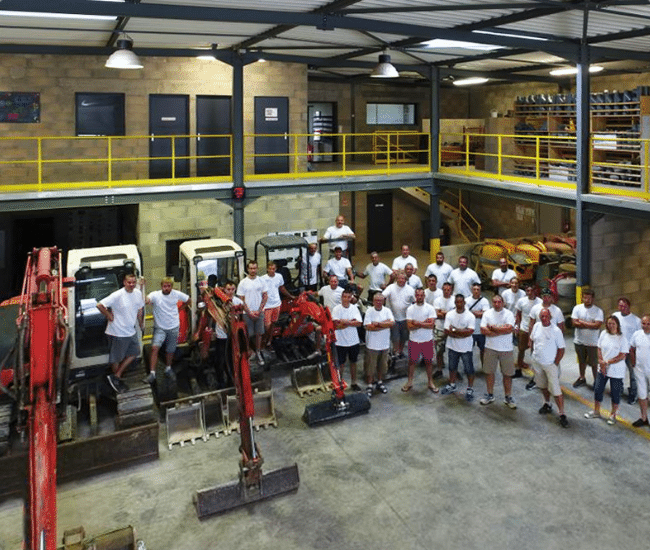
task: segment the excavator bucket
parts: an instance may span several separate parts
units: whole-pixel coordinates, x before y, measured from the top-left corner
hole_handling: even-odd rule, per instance
[[[208,489],[204,489],[196,492],[193,499],[199,519],[224,512],[259,501],[296,491],[299,486],[299,473],[297,463],[290,466],[274,470],[263,474],[258,486],[248,488],[240,481],[230,483]]]
[[[65,531],[63,538],[63,546],[58,550],[136,550],[140,548],[144,548],[144,543],[135,539],[135,532],[132,526],[123,528],[112,531],[90,538],[86,537],[83,527],[80,527]]]
[[[277,419],[275,414],[273,394],[272,390],[258,391],[253,394],[253,399],[255,414],[253,421],[253,427],[258,431],[261,426],[265,428],[270,425],[277,427]],[[226,408],[227,412],[227,433],[240,430],[240,416],[239,401],[236,396],[228,396]]]
[[[221,394],[225,391],[221,390],[213,395],[207,396],[203,401],[206,438],[209,438],[210,434],[214,434],[216,438],[219,438],[221,433],[225,433],[227,431],[226,420],[227,415],[224,405],[224,395]]]
[[[345,395],[344,401],[340,402],[334,397],[329,400],[314,404],[306,407],[303,415],[303,419],[310,427],[349,418],[356,415],[368,413],[371,407],[370,400],[364,392]]]
[[[171,451],[174,444],[178,443],[183,447],[187,441],[194,444],[197,439],[203,439],[205,434],[205,424],[203,404],[200,400],[196,402],[183,403],[166,410],[167,440],[168,446]]]
[[[291,377],[293,385],[300,397],[303,397],[319,391],[326,391],[326,387],[320,366],[318,364],[314,365],[309,365],[298,367],[293,369]]]

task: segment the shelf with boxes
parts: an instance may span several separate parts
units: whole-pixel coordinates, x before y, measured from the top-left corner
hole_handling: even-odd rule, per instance
[[[634,187],[640,188],[643,182],[641,165],[644,156],[643,137],[650,137],[647,127],[650,110],[650,88],[644,86],[634,90],[591,93],[590,98],[590,132],[592,140],[592,183],[597,185]],[[541,94],[517,97],[515,104],[515,144],[521,157],[514,162],[515,173],[528,176],[536,174],[536,166],[540,165],[539,176],[561,181],[575,181],[576,137],[576,103],[574,93],[561,94]]]

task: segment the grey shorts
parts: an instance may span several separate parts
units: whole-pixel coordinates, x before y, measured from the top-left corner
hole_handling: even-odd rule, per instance
[[[250,337],[258,335],[262,335],[265,333],[264,318],[263,314],[256,319],[251,318],[247,315],[244,315],[244,320],[246,324],[248,335]]]
[[[486,347],[483,365],[484,372],[488,374],[495,374],[498,363],[500,365],[501,373],[506,376],[513,376],[515,373],[513,351],[497,351]]]
[[[581,344],[574,344],[576,355],[579,363],[593,367],[598,367],[598,356],[597,354],[598,350],[597,346],[588,346]]]
[[[407,342],[409,338],[409,333],[406,320],[401,321],[395,321],[394,325],[391,328],[391,339],[394,343],[399,342]]]
[[[179,333],[179,326],[171,329],[165,329],[154,327],[154,330],[152,340],[152,346],[159,348],[165,345],[166,353],[172,353],[176,350]]]
[[[109,343],[109,363],[114,364],[119,363],[128,357],[137,357],[140,353],[140,345],[136,332],[133,336],[125,337],[116,337],[118,336],[107,335]]]

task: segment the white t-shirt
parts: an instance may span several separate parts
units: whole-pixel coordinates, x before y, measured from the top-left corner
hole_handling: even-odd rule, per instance
[[[318,295],[323,298],[323,302],[324,306],[329,308],[331,312],[335,306],[341,303],[341,296],[343,291],[342,287],[337,286],[333,291],[329,285],[323,287],[318,291]]]
[[[484,314],[481,321],[481,328],[486,327],[489,325],[503,326],[504,325],[510,325],[514,327],[514,317],[511,311],[504,308],[498,313],[494,308],[489,308]],[[513,341],[512,332],[495,336],[486,336],[486,348],[500,352],[507,352],[513,350]]]
[[[392,270],[404,270],[405,266],[410,263],[417,270],[418,266],[417,261],[413,256],[409,255],[405,258],[401,255],[394,259],[392,266]]]
[[[391,310],[396,321],[404,321],[406,318],[406,311],[409,305],[415,301],[415,290],[407,284],[401,287],[395,283],[391,283],[382,293],[387,300],[387,305]]]
[[[453,294],[463,294],[467,299],[471,294],[471,286],[475,283],[480,283],[480,279],[478,275],[475,271],[468,267],[464,271],[459,268],[453,269],[448,280],[454,287]]]
[[[621,327],[621,332],[628,342],[632,337],[635,332],[642,329],[641,322],[640,318],[633,313],[623,316],[621,312],[618,311],[613,313],[613,316],[617,317],[620,323]]]
[[[435,309],[430,305],[425,302],[421,305],[413,304],[408,307],[406,314],[407,321],[408,320],[423,322],[429,319],[435,319],[436,315]],[[433,332],[431,328],[418,328],[409,331],[409,340],[418,343],[428,342],[433,340]]]
[[[366,330],[366,348],[372,350],[387,350],[390,346],[390,328],[375,330],[374,331]],[[389,308],[383,306],[379,311],[373,307],[368,309],[365,314],[364,321],[364,325],[369,325],[376,322],[394,321],[394,317]]]
[[[324,271],[332,275],[336,275],[338,279],[347,279],[348,276],[346,270],[352,268],[350,261],[346,258],[342,257],[340,260],[336,260],[336,258],[329,259],[325,266]]]
[[[425,289],[425,302],[429,303],[430,305],[434,305],[435,299],[439,297],[443,296],[443,294],[442,290],[438,288],[434,291],[431,291],[429,288]]]
[[[572,311],[571,318],[589,322],[600,321],[604,320],[603,310],[594,305],[588,308],[583,304],[577,304]],[[579,328],[575,328],[574,335],[574,343],[587,346],[595,347],[598,345],[599,333],[599,329]]]
[[[462,313],[458,313],[456,309],[450,311],[446,314],[444,322],[444,329],[449,330],[452,326],[458,329],[474,329],[475,319],[474,315],[465,309]],[[446,349],[455,351],[461,353],[471,352],[473,348],[473,339],[471,333],[469,336],[462,338],[447,337],[446,342]]]
[[[253,279],[248,276],[239,282],[236,293],[245,303],[249,310],[253,312],[259,310],[263,298],[263,294],[266,293],[266,286],[260,277],[256,277]]]
[[[454,309],[455,309],[455,298],[453,295],[446,299],[443,295],[434,300],[433,306],[436,310],[436,315],[435,328],[442,330],[444,327],[444,319],[437,318],[437,310],[440,310],[446,313]]]
[[[630,347],[634,347],[636,351],[636,359],[635,368],[636,368],[646,375],[650,374],[650,335],[646,334],[643,330],[638,330],[633,335],[630,342]]]
[[[357,327],[353,326],[349,326],[342,329],[335,329],[336,341],[336,345],[342,347],[350,347],[360,343]],[[346,308],[341,304],[337,304],[331,312],[332,320],[356,320],[362,323],[362,317],[357,305],[351,304]]]
[[[425,278],[432,274],[436,275],[437,279],[437,286],[440,287],[447,281],[453,269],[449,264],[443,262],[442,266],[437,264],[438,263],[433,263],[428,266],[425,272]]]
[[[267,301],[265,305],[265,309],[272,309],[281,306],[281,299],[279,291],[279,288],[284,285],[284,280],[282,275],[276,272],[273,278],[267,274],[261,277],[260,277],[266,287],[267,297]]]
[[[504,272],[499,268],[494,270],[492,275],[492,279],[501,282],[510,282],[512,278],[517,277],[516,273],[512,270],[508,269]],[[499,295],[503,295],[504,291],[509,289],[509,287],[498,287],[498,291]]]
[[[386,284],[386,276],[390,277],[392,275],[392,271],[386,264],[379,262],[376,266],[371,263],[368,264],[365,269],[364,274],[365,275],[370,277],[370,281],[369,290],[382,290],[382,285]]]
[[[349,235],[354,234],[350,227],[346,225],[342,225],[340,229],[334,225],[327,228],[326,232],[324,234],[323,238],[326,240],[332,239],[336,239],[344,235]],[[344,252],[348,247],[348,241],[345,239],[342,240],[329,242],[329,248],[333,251],[338,245]]]
[[[183,292],[173,289],[168,295],[163,294],[162,290],[155,291],[150,293],[147,298],[152,304],[153,308],[154,326],[164,330],[169,330],[180,326],[180,322],[177,303],[178,301],[185,302],[189,301],[189,296]]]
[[[303,256],[303,262],[301,274],[301,282],[305,285],[313,285],[318,284],[321,262],[321,254],[316,251],[313,255],[307,254]]]
[[[561,330],[555,325],[551,324],[545,328],[541,322],[535,324],[531,333],[530,338],[533,342],[533,352],[532,356],[535,361],[542,365],[550,365],[554,362],[558,349],[565,349],[564,337]]]
[[[481,313],[487,311],[490,307],[490,303],[485,297],[481,296],[477,299],[470,297],[466,299],[466,308],[469,312],[473,314],[475,318],[475,327],[474,334],[481,334],[480,328],[481,324],[481,317],[477,317],[474,313]]]
[[[629,353],[629,346],[627,341],[623,335],[613,335],[603,329],[598,340],[598,346],[601,351],[602,356],[605,361],[610,360],[615,357],[620,353]],[[612,364],[607,367],[606,375],[611,378],[624,379],[627,368],[624,358],[621,360]]]
[[[503,299],[505,307],[509,310],[514,314],[516,313],[516,305],[518,301],[522,298],[526,296],[525,292],[520,288],[515,295],[511,288],[506,288],[501,295]]]
[[[418,276],[414,274],[407,280],[407,284],[413,288],[414,289],[423,288],[423,285],[421,280],[419,276]]]
[[[520,311],[521,313],[520,329],[527,332],[529,328],[530,320],[530,312],[533,307],[538,304],[542,304],[542,300],[538,297],[536,297],[532,300],[529,299],[528,296],[525,296],[516,302],[515,311]]]
[[[559,307],[552,303],[548,308],[551,315],[551,324],[558,325],[564,322],[564,316],[562,312]],[[539,315],[542,309],[544,309],[543,303],[541,302],[532,307],[529,314],[529,318],[532,322],[533,319],[535,323],[540,321]]]
[[[123,287],[99,301],[103,306],[111,309],[114,319],[111,323],[109,320],[106,330],[106,334],[117,337],[126,337],[133,336],[136,332],[137,315],[140,309],[144,307],[144,301],[141,291],[136,288],[129,294]]]

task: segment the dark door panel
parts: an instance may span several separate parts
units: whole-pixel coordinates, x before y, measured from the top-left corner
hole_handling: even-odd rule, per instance
[[[189,159],[178,158],[189,156],[189,138],[175,138],[174,143],[174,152],[176,159],[172,170],[172,139],[164,136],[181,135],[189,135],[189,96],[183,95],[151,94],[149,98],[150,156],[149,171],[150,178],[171,178],[173,174],[177,177],[189,177]],[[153,157],[171,157],[158,159]]]
[[[392,192],[385,193],[367,194],[367,223],[368,237],[367,239],[368,253],[374,251],[378,252],[391,251],[393,247],[392,238]]]
[[[255,173],[259,174],[288,173],[289,169],[289,141],[287,135],[289,131],[289,97],[255,97],[255,134],[280,134],[276,136],[255,138],[255,155],[275,155],[273,156],[255,156]]]
[[[197,155],[197,176],[203,177],[212,176],[230,175],[230,139],[226,137],[203,137],[207,135],[231,135],[231,98],[227,96],[196,96],[196,115],[197,141],[196,145]],[[200,158],[207,156],[220,156],[226,155],[220,158]]]

